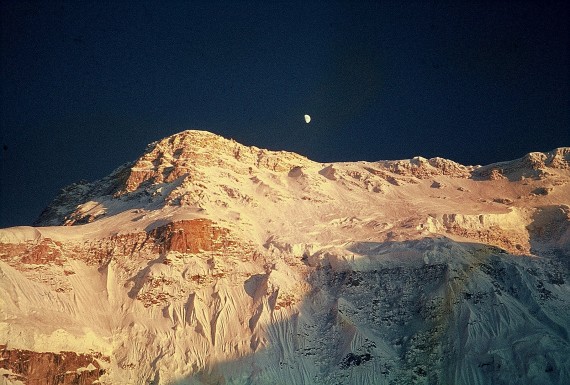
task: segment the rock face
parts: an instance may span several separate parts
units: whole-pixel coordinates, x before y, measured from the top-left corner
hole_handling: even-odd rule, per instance
[[[223,245],[225,238],[228,234],[226,230],[213,226],[212,222],[203,218],[188,220],[175,222],[171,222],[154,230],[150,235],[163,248],[162,253],[172,252],[189,253],[194,254],[203,251],[217,251],[223,246],[228,246],[227,243]]]
[[[22,350],[17,349],[9,350],[4,346],[0,345],[0,368],[12,373],[4,376],[6,381],[18,381],[31,384],[52,385],[89,385],[98,380],[100,376],[104,374],[104,370],[100,368],[99,362],[95,357],[83,354],[77,354],[73,352],[45,353],[41,353]],[[104,361],[109,359],[104,357],[96,357]]]
[[[557,169],[568,169],[570,166],[570,148],[559,148],[546,153],[535,152],[527,154],[523,158],[509,162],[503,162],[481,167],[474,172],[474,177],[485,179],[493,179],[506,178],[513,181],[529,178],[539,179],[548,177],[554,175],[548,170]]]
[[[265,151],[200,131],[186,131],[150,145],[141,158],[123,166],[101,181],[77,183],[64,189],[36,222],[43,227],[19,227],[0,230],[0,383],[15,384],[441,384],[570,384],[570,262],[570,149],[562,148],[546,153],[532,153],[520,159],[487,166],[465,166],[441,158],[392,161],[318,164],[294,153]]]

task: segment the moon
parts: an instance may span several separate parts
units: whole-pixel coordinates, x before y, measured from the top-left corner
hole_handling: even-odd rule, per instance
[[[305,114],[304,117],[305,121],[307,124],[310,123],[311,119],[310,115]]]

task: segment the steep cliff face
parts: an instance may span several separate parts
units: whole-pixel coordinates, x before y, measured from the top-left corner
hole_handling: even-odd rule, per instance
[[[480,167],[464,166],[441,158],[394,161],[319,164],[296,154],[258,149],[200,131],[186,131],[150,145],[143,156],[98,182],[76,184],[64,189],[37,221],[44,227],[19,227],[0,230],[0,379],[10,384],[268,384],[285,383],[308,384],[484,384],[493,383],[564,384],[570,382],[570,306],[569,287],[570,217],[570,150],[563,148],[547,153],[533,153],[518,160]]]

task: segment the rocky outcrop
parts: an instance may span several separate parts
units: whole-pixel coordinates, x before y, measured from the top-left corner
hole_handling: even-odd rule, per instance
[[[56,197],[40,215],[34,223],[34,226],[50,226],[66,224],[69,225],[87,223],[95,219],[95,217],[77,218],[69,221],[70,218],[80,205],[90,200],[115,194],[125,181],[130,164],[126,164],[114,170],[110,175],[98,181],[90,183],[85,181],[81,181],[70,185],[62,189]]]
[[[213,251],[218,250],[233,243],[228,236],[228,230],[213,225],[212,221],[204,218],[199,219],[178,221],[159,227],[151,232],[150,235],[156,243],[160,244],[163,253],[174,251],[185,253],[197,253],[203,251]]]
[[[35,352],[18,349],[10,349],[0,344],[0,369],[5,369],[8,373],[3,374],[4,381],[18,381],[25,384],[36,385],[90,385],[94,383],[98,383],[100,378],[105,372],[100,362],[109,362],[109,358],[98,355],[77,354],[73,352]]]
[[[442,175],[455,177],[458,178],[468,178],[476,167],[470,166],[464,166],[458,163],[445,159],[439,157],[428,159],[419,156],[408,160],[388,161],[377,162],[383,168],[395,174],[405,176],[412,176],[421,179],[428,179],[433,177]]]
[[[122,234],[115,235],[102,239],[64,243],[46,238],[42,238],[24,243],[0,243],[0,260],[4,260],[15,266],[23,265],[45,265],[49,264],[63,266],[64,261],[68,259],[81,260],[89,265],[103,266],[109,263],[111,259],[124,257],[141,259],[147,259],[152,255],[156,256],[165,255],[171,252],[178,252],[184,254],[195,254],[203,252],[226,250],[240,246],[235,237],[225,228],[220,227],[211,220],[204,218],[174,221],[145,232]]]
[[[519,159],[511,161],[497,163],[481,167],[473,171],[473,178],[483,180],[495,180],[503,178],[513,181],[517,181],[525,178],[538,179],[543,179],[549,176],[552,170],[559,169],[565,170],[570,168],[570,148],[566,147],[556,149],[546,153],[538,152],[532,152]]]

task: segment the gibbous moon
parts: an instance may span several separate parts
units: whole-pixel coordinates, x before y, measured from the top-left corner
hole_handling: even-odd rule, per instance
[[[307,124],[310,123],[311,119],[310,115],[305,114],[304,117],[305,121]]]

